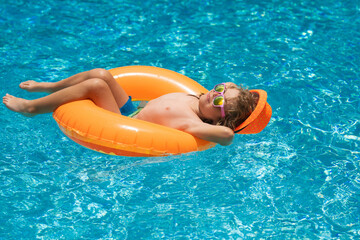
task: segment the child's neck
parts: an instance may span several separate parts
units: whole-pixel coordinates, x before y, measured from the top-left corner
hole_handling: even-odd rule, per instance
[[[201,96],[205,94],[204,93],[200,93],[197,97],[197,95],[189,94],[187,95],[195,98],[196,98],[196,103],[192,104],[192,108],[194,112],[200,119],[202,121],[205,123],[212,124],[212,121],[203,117],[203,114],[202,114],[200,109],[199,102]]]

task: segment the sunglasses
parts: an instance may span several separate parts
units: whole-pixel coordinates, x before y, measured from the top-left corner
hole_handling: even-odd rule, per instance
[[[225,83],[221,83],[216,85],[215,85],[213,89],[216,92],[221,95],[216,96],[213,100],[212,105],[215,107],[219,107],[221,110],[221,117],[224,118],[225,118],[225,114],[224,105],[225,101],[224,97],[224,93],[226,89]]]

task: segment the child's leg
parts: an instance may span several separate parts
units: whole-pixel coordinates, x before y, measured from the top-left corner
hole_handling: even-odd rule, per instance
[[[45,92],[52,93],[60,90],[67,87],[74,85],[91,78],[90,76],[89,78],[89,74],[90,70],[85,72],[79,73],[72,76],[68,78],[61,80],[57,82],[38,82],[31,80],[30,80],[20,83],[19,87],[30,92]]]
[[[20,86],[23,89],[27,90],[31,92],[48,92],[50,93],[55,92],[62,89],[79,83],[86,80],[93,78],[102,78],[100,74],[98,74],[100,69],[93,69],[93,70],[82,72],[74,75],[68,78],[61,80],[57,82],[38,82],[31,80],[24,82],[21,83]]]
[[[53,112],[55,109],[61,105],[72,101],[86,99],[91,99],[98,106],[105,109],[116,113],[120,113],[119,109],[111,90],[105,81],[96,78],[85,81],[80,83],[63,89],[41,98],[33,100],[28,100],[7,95],[3,97],[3,102],[10,110],[21,113],[26,116],[32,116],[38,114]]]
[[[98,78],[103,80],[107,83],[110,88],[113,95],[120,109],[123,106],[129,98],[127,94],[116,81],[111,74],[107,70],[98,68],[100,69],[95,69],[77,74],[70,77],[57,82],[52,83],[48,82],[36,82],[31,80],[21,83],[20,87],[26,90],[34,92],[46,92],[53,93],[63,89],[80,83],[89,79]]]

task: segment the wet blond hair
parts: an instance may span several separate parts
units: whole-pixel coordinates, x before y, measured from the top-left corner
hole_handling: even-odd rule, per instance
[[[254,110],[258,101],[258,96],[252,93],[248,90],[240,86],[235,85],[227,86],[227,89],[237,89],[239,92],[238,96],[233,98],[227,99],[225,97],[225,118],[220,119],[216,124],[228,127],[233,130],[247,119]]]

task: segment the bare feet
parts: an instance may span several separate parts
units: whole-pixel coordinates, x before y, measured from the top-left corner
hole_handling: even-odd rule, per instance
[[[19,113],[27,117],[32,117],[36,115],[37,114],[29,113],[29,109],[27,104],[29,100],[24,99],[15,97],[11,95],[7,94],[3,97],[3,102],[6,106],[7,108],[11,110]]]
[[[51,92],[50,88],[50,83],[46,82],[38,82],[31,80],[30,80],[20,83],[19,87],[30,92]]]

